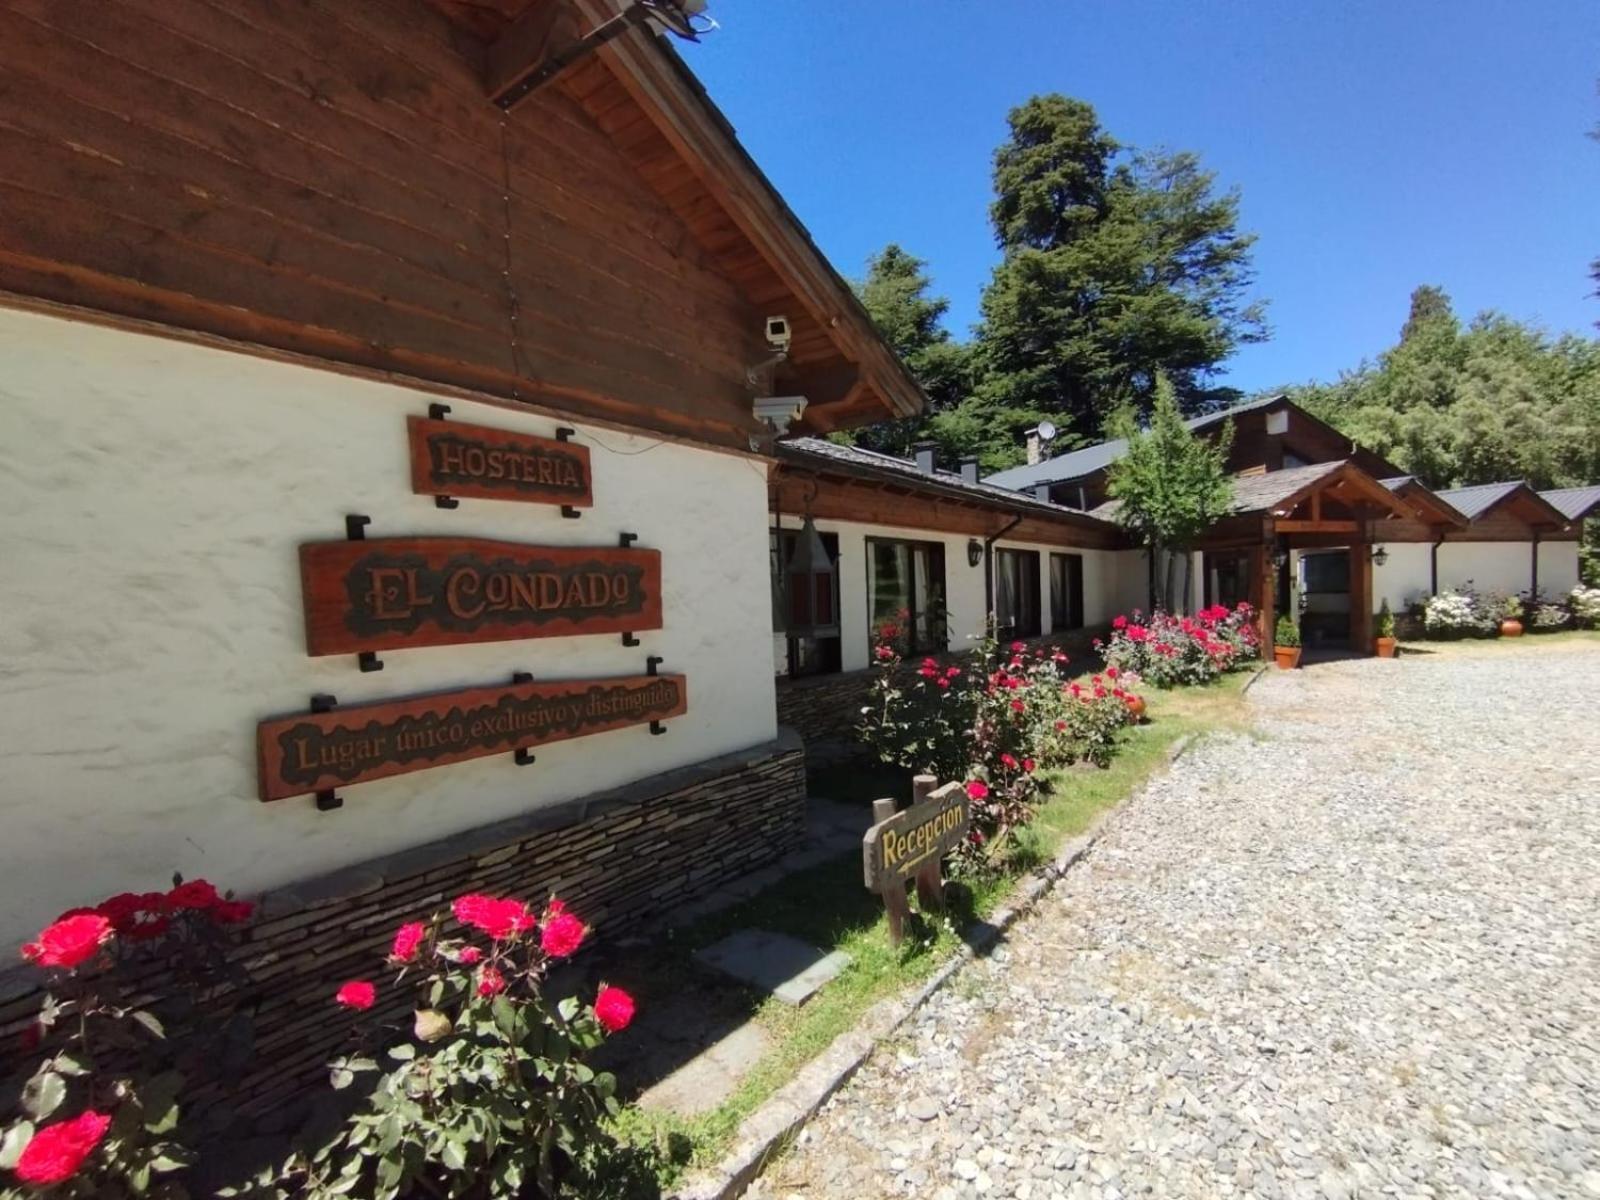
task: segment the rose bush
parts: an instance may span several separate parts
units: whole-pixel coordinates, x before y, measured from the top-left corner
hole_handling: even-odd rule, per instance
[[[957,864],[971,866],[1005,852],[1012,835],[1029,821],[1040,796],[1040,769],[1086,760],[1104,766],[1115,752],[1116,733],[1134,720],[1128,704],[1130,681],[1115,670],[1085,686],[1067,682],[1067,655],[1016,641],[1003,651],[992,638],[984,640],[970,659],[957,666],[926,657],[914,666],[903,661],[893,629],[882,630],[873,654],[878,670],[871,703],[863,709],[862,736],[884,762],[945,780],[965,780],[972,809],[972,839]]]
[[[5,1200],[48,1191],[51,1196],[79,1198],[139,1196],[172,1200],[188,1195],[182,1178],[193,1157],[188,1147],[207,1122],[187,1118],[178,1100],[185,1085],[223,1077],[249,1055],[249,1020],[234,1014],[209,1015],[194,1003],[237,974],[228,959],[233,927],[249,919],[254,906],[221,893],[207,881],[176,878],[169,892],[121,893],[93,907],[65,912],[22,947],[23,960],[48,973],[46,996],[26,1039],[44,1055],[17,1095],[6,1100],[6,1124],[0,1134],[0,1173],[9,1172],[27,1191],[0,1185]],[[144,1000],[152,970],[171,982],[160,1000]],[[216,1105],[210,1127],[226,1120],[225,1109]]]
[[[1444,639],[1493,636],[1497,632],[1501,618],[1497,598],[1474,590],[1470,583],[1457,589],[1442,591],[1424,602],[1423,616],[1425,632],[1431,638]]]
[[[394,978],[388,986],[352,979],[331,1000],[359,1014],[395,993],[408,997],[412,1015],[404,1028],[378,1025],[357,1029],[359,1045],[379,1047],[390,1067],[381,1069],[377,1053],[355,1052],[331,1063],[331,1082],[337,1090],[367,1082],[366,1095],[333,1135],[310,1139],[287,1160],[227,1195],[307,1198],[357,1196],[370,1200],[417,1196],[496,1200],[557,1193],[559,1179],[599,1167],[603,1117],[617,1114],[614,1079],[587,1066],[584,1057],[633,1020],[635,1003],[623,989],[602,984],[591,1006],[570,997],[552,1005],[542,993],[551,966],[579,950],[588,929],[556,899],[538,913],[520,900],[473,894],[455,899],[450,911],[463,932],[453,935],[443,914],[397,928],[387,961]]]
[[[1156,611],[1146,620],[1139,611],[1113,619],[1110,638],[1099,646],[1106,663],[1160,688],[1210,683],[1226,672],[1246,668],[1259,656],[1259,635],[1255,626],[1256,612],[1246,601],[1233,608],[1215,605],[1187,618]]]
[[[1569,606],[1575,622],[1583,628],[1594,629],[1600,628],[1600,587],[1590,587],[1579,584],[1569,595]]]

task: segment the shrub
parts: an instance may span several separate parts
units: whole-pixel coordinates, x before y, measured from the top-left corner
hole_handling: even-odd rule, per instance
[[[343,1195],[384,1200],[414,1196],[508,1200],[531,1193],[555,1196],[559,1176],[596,1164],[602,1117],[617,1113],[614,1078],[587,1067],[583,1057],[633,1020],[634,1001],[620,989],[602,985],[590,1006],[569,998],[550,1006],[541,994],[550,965],[578,950],[586,927],[556,899],[539,915],[517,900],[466,894],[451,906],[467,937],[446,937],[442,913],[398,928],[388,960],[395,983],[415,996],[408,1038],[395,1029],[366,1030],[365,1039],[386,1041],[387,1072],[374,1057],[356,1053],[331,1063],[331,1083],[340,1090],[371,1076],[369,1094],[334,1137],[298,1153],[232,1195],[323,1198]],[[332,1001],[359,1014],[376,1004],[377,987],[356,979],[340,988]]]
[[[1600,587],[1588,587],[1580,585],[1570,593],[1569,602],[1573,617],[1576,623],[1585,628],[1600,628]]]
[[[1572,622],[1572,615],[1565,607],[1558,604],[1545,602],[1534,605],[1531,621],[1531,628],[1537,632],[1552,632],[1564,628]]]
[[[1274,645],[1288,648],[1299,647],[1301,643],[1301,637],[1298,625],[1288,614],[1281,614],[1277,619],[1274,631]]]
[[[1105,662],[1158,688],[1211,682],[1226,672],[1247,666],[1258,652],[1258,636],[1254,625],[1255,611],[1245,602],[1231,610],[1220,605],[1205,609],[1191,618],[1155,612],[1146,623],[1139,612],[1113,619],[1111,636],[1101,649]]]
[[[1460,589],[1443,591],[1427,600],[1424,607],[1424,626],[1428,636],[1436,638],[1451,638],[1492,636],[1498,627],[1499,617],[1492,600],[1473,591],[1470,584]]]
[[[23,958],[49,974],[46,995],[26,1038],[44,1055],[17,1097],[18,1111],[0,1135],[0,1166],[23,1184],[65,1198],[143,1196],[158,1200],[187,1196],[181,1177],[193,1158],[187,1146],[200,1122],[182,1119],[179,1097],[186,1084],[234,1070],[249,1051],[249,1027],[245,1017],[210,1017],[193,1004],[237,972],[227,964],[231,927],[248,920],[254,906],[220,893],[207,881],[175,878],[169,891],[114,896],[95,907],[67,911],[23,948]],[[144,999],[154,973],[161,974],[163,999]],[[19,1198],[23,1192],[4,1187],[0,1195]]]
[[[945,665],[926,657],[914,669],[903,661],[893,628],[885,628],[873,653],[877,670],[871,703],[864,708],[860,734],[882,761],[947,780],[965,780],[972,805],[974,837],[958,864],[972,866],[1002,851],[1015,832],[1030,820],[1039,796],[1038,770],[1083,760],[1105,766],[1115,752],[1116,731],[1132,721],[1121,671],[1113,668],[1086,688],[1065,682],[1066,655],[1015,642],[1003,653],[991,636],[964,665]]]
[[[1376,633],[1377,638],[1392,639],[1396,636],[1396,621],[1386,598],[1382,601],[1378,615]]]

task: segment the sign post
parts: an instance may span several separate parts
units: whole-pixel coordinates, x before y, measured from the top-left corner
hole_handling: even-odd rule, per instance
[[[913,805],[897,813],[892,799],[874,801],[872,826],[863,837],[865,883],[868,889],[882,894],[888,912],[891,945],[900,946],[910,917],[906,883],[915,878],[920,909],[926,913],[943,908],[942,858],[965,839],[971,818],[970,802],[959,780],[939,788],[934,776],[920,775],[913,780]]]

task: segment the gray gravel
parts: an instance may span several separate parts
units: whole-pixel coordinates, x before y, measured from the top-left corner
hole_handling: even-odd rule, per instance
[[[1353,661],[1267,676],[1249,694],[1259,720],[1254,735],[1208,737],[1117,815],[1109,833],[990,959],[970,966],[861,1071],[754,1187],[755,1196],[1084,1197],[1600,1197],[1600,662],[1600,644],[1527,640],[1402,659]]]

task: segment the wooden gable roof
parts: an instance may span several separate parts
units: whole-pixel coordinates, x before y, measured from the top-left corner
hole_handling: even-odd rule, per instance
[[[916,410],[922,395],[857,304],[666,48],[635,30],[503,114],[484,89],[489,16],[516,17],[518,5],[473,0],[444,15],[425,0],[110,0],[32,0],[0,7],[0,154],[13,169],[0,173],[0,301],[455,394],[745,450],[764,429],[751,414],[751,398],[770,389],[809,397],[811,428],[824,429]],[[794,352],[776,380],[748,378],[766,355],[762,318],[781,312],[795,324]]]

